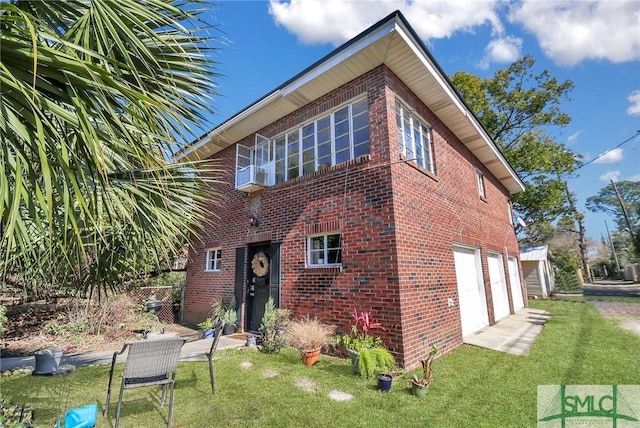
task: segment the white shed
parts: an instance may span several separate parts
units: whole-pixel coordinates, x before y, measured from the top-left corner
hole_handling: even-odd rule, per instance
[[[520,259],[523,271],[523,277],[525,281],[528,296],[531,297],[535,296],[543,298],[550,296],[555,289],[555,277],[550,257],[550,252],[547,244],[539,246],[520,248]]]

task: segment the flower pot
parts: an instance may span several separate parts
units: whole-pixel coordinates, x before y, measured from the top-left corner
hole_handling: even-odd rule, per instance
[[[53,374],[57,372],[59,367],[60,362],[63,354],[63,350],[59,349],[46,349],[44,350],[36,351],[34,355],[35,357],[35,364],[36,362],[34,373],[40,375],[49,374]]]
[[[378,386],[378,388],[383,392],[389,392],[391,388],[392,382],[392,376],[387,374],[378,374],[376,375]]]
[[[212,329],[208,329],[204,331],[203,332],[203,338],[207,339],[215,337],[214,336],[214,330]]]
[[[247,336],[247,341],[246,346],[249,347],[254,347],[257,345],[256,341],[256,337],[252,335],[248,335],[250,336]]]
[[[353,373],[358,375],[360,374],[359,363],[359,359],[360,353],[356,351],[347,348],[347,352],[351,360],[352,368]]]
[[[412,382],[411,390],[413,395],[419,397],[424,397],[426,394],[428,389],[428,385],[425,386],[417,384],[414,382]]]
[[[310,366],[314,365],[318,360],[321,352],[321,348],[317,348],[319,349],[308,351],[300,351],[303,361],[305,365]]]
[[[225,335],[229,335],[235,333],[235,325],[233,324],[226,324],[223,329],[223,334]]]

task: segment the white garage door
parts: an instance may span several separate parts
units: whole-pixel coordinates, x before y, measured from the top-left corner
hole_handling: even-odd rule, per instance
[[[489,325],[484,287],[482,279],[479,255],[477,250],[458,247],[454,249],[454,256],[456,276],[459,299],[459,305],[463,338],[468,336]]]
[[[510,313],[506,282],[502,260],[502,256],[498,254],[489,254],[487,258],[488,262],[489,274],[493,299],[493,303],[495,322],[509,315]]]
[[[514,307],[514,311],[524,308],[524,303],[517,260],[516,258],[512,257],[508,257],[508,265],[512,297]]]

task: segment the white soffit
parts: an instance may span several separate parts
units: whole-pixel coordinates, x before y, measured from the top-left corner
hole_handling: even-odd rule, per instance
[[[512,194],[524,191],[524,186],[482,127],[460,99],[438,67],[424,51],[421,44],[397,13],[385,22],[374,27],[325,58],[276,90],[232,117],[179,154],[178,159],[204,159],[250,135],[299,108],[382,64],[390,68],[422,101],[502,183]]]

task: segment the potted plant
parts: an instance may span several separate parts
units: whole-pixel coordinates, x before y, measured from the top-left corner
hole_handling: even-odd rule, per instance
[[[411,386],[412,394],[419,397],[423,397],[425,395],[432,380],[432,363],[436,353],[437,353],[437,347],[434,343],[432,346],[428,356],[426,359],[420,361],[422,366],[422,372],[420,376],[414,375],[412,379],[412,384]]]
[[[369,377],[379,373],[387,372],[395,366],[395,360],[393,356],[384,346],[382,340],[379,336],[374,336],[370,331],[377,330],[384,330],[381,324],[374,321],[371,311],[359,313],[354,309],[353,315],[354,323],[351,327],[351,333],[347,335],[342,335],[337,338],[337,343],[344,345],[351,359],[352,366],[354,373],[359,374],[365,377]]]
[[[291,321],[285,328],[285,344],[298,349],[305,365],[312,366],[318,360],[322,347],[329,344],[333,339],[335,327],[328,325],[317,319],[306,316],[306,317]]]
[[[212,338],[214,333],[213,330],[213,321],[211,318],[207,318],[202,322],[197,324],[198,328],[203,332],[203,338]]]
[[[227,308],[227,310],[223,313],[222,318],[225,324],[224,326],[223,333],[225,335],[234,334],[237,321],[237,313],[235,309],[231,308]]]

